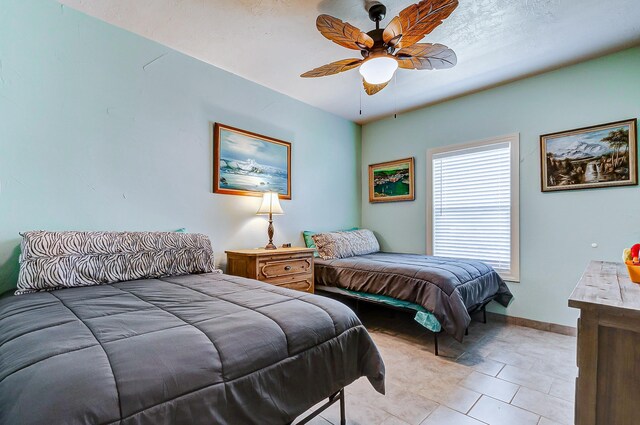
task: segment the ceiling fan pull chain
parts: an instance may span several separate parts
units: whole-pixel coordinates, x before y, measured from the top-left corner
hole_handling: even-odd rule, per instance
[[[362,115],[362,91],[359,87],[358,91],[359,95],[360,115]]]
[[[398,105],[397,99],[398,97],[397,82],[397,71],[394,75],[394,119],[398,118],[397,117]]]

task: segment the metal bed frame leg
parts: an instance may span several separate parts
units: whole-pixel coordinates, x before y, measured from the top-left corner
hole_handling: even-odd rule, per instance
[[[330,396],[325,404],[318,408],[296,423],[296,425],[303,425],[308,423],[317,416],[336,402],[339,402],[340,408],[340,425],[346,425],[345,400],[344,388],[335,393]],[[295,421],[289,423],[285,425],[292,425]]]
[[[443,332],[441,331],[439,332],[433,332],[434,338],[434,352],[435,356],[439,356],[438,335],[438,333]],[[481,309],[483,316],[482,321],[485,325],[487,323],[487,319],[486,306],[489,303],[485,303],[482,307]],[[465,330],[465,336],[469,336],[469,328],[468,326]]]
[[[346,425],[345,403],[345,397],[344,390],[343,388],[340,392],[340,425]]]

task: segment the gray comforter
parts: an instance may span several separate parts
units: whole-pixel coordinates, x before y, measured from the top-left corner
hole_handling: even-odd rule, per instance
[[[43,292],[0,299],[0,424],[285,424],[334,392],[364,375],[379,392],[384,392],[384,366],[378,351],[364,327],[348,308],[330,299],[274,287],[257,281],[218,274],[203,274]]]
[[[420,305],[435,315],[445,331],[461,341],[471,320],[468,310],[472,310],[490,298],[496,296],[495,300],[506,307],[513,296],[504,282],[493,268],[479,261],[454,259],[413,254],[378,253],[333,260],[315,259],[315,285],[333,286],[356,291],[388,296]]]

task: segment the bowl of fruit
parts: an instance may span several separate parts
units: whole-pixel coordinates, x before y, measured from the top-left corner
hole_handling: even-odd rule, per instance
[[[636,244],[629,248],[625,249],[623,252],[623,260],[626,264],[629,275],[632,282],[640,284],[640,244]]]

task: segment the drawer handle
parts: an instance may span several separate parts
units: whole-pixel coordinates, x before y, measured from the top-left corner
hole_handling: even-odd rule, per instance
[[[288,265],[284,267],[285,272],[286,271],[290,271],[291,270],[291,266]]]

